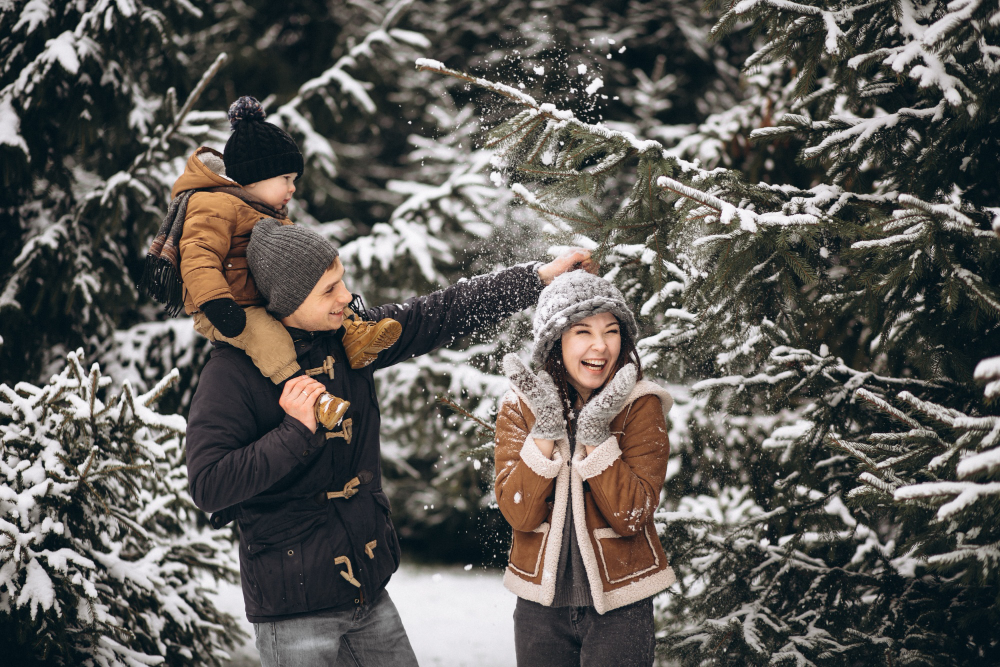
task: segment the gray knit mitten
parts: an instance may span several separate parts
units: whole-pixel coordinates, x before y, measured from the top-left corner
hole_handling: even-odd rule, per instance
[[[527,368],[516,354],[510,353],[503,358],[503,371],[514,387],[529,401],[536,420],[531,435],[537,438],[555,440],[566,437],[566,427],[559,393],[550,375],[544,371],[540,371],[537,375]]]
[[[586,446],[596,447],[611,438],[610,423],[622,409],[636,382],[637,370],[634,364],[629,364],[620,369],[617,373],[600,393],[585,404],[579,413],[577,425],[576,441]]]

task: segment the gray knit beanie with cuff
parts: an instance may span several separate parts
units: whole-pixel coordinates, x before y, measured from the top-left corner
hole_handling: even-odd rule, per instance
[[[534,346],[532,360],[537,370],[542,368],[551,351],[564,332],[574,324],[590,316],[606,312],[613,314],[625,330],[636,340],[638,336],[638,328],[634,317],[627,305],[621,292],[608,281],[582,270],[576,270],[562,274],[554,279],[540,294],[533,321]]]
[[[267,303],[266,310],[279,320],[293,313],[303,302],[339,254],[330,242],[313,232],[299,225],[284,225],[272,218],[263,218],[254,227],[247,249],[248,266],[259,291]]]

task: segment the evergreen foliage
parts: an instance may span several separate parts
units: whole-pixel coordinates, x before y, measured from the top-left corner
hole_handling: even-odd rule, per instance
[[[118,395],[107,395],[111,379],[103,375],[96,364],[86,371],[81,350],[68,354],[66,367],[44,386],[0,384],[0,565],[0,649],[12,665],[51,665],[222,664],[242,634],[234,618],[215,609],[210,596],[213,580],[237,581],[238,575],[228,538],[198,527],[198,512],[188,494],[181,439],[186,424],[182,417],[160,415],[151,407],[178,376],[176,371],[157,382],[149,392],[138,395],[127,381]]]
[[[167,321],[133,292],[144,252],[187,155],[200,143],[222,148],[227,135],[224,109],[240,94],[255,94],[302,148],[308,164],[290,214],[340,245],[352,287],[373,303],[405,298],[497,266],[534,259],[546,244],[580,244],[597,251],[644,321],[640,352],[650,372],[678,385],[661,536],[681,579],[660,612],[665,655],[679,664],[975,664],[996,660],[998,535],[997,360],[1000,283],[997,266],[1000,18],[995,3],[978,0],[885,2],[749,0],[724,6],[711,43],[712,17],[687,0],[584,3],[556,0],[365,3],[11,0],[0,4],[0,359],[3,455],[8,551],[0,567],[3,651],[55,664],[79,661],[215,661],[229,621],[202,605],[196,571],[231,577],[224,547],[203,533],[185,492],[179,445],[166,422],[138,406],[166,389],[160,378],[176,367],[182,380],[159,401],[163,412],[185,411],[209,348],[183,320]],[[379,374],[387,480],[402,537],[436,555],[466,560],[504,554],[489,507],[490,472],[473,422],[443,415],[433,397],[448,394],[485,422],[506,386],[494,363],[528,335],[525,317],[504,329]],[[76,347],[99,359],[117,386],[91,388]],[[130,577],[114,578],[109,553],[132,574],[147,566],[156,594]],[[474,72],[454,78],[412,68],[420,55],[435,57],[431,69]],[[80,406],[119,388],[121,394],[92,414]],[[110,443],[94,453],[76,436],[81,432]],[[66,359],[68,368],[47,386],[43,380]],[[44,455],[56,442],[68,462]]]
[[[748,21],[769,39],[745,64],[749,68],[790,58],[797,68],[793,96],[801,101],[772,128],[761,128],[754,133],[755,139],[794,135],[806,138],[803,160],[824,160],[830,181],[859,192],[874,184],[884,192],[899,191],[922,199],[939,195],[942,185],[957,187],[971,206],[995,204],[999,187],[988,167],[1000,152],[998,120],[989,110],[997,107],[1000,85],[996,77],[1000,61],[995,49],[997,38],[996,5],[981,0],[865,3],[842,1],[813,5],[767,0],[755,0],[732,5],[714,29],[717,34],[728,32],[738,21]]]
[[[17,0],[0,6],[0,168],[5,178],[0,198],[0,368],[4,377],[33,378],[44,375],[46,366],[82,343],[95,351],[131,313],[136,301],[133,275],[145,251],[146,237],[160,215],[156,202],[165,200],[167,187],[157,167],[196,142],[204,128],[187,126],[178,102],[202,74],[189,78],[172,46],[173,31],[199,18],[202,12],[184,0],[153,4],[141,2]]]
[[[771,106],[787,113],[752,133],[756,142],[786,142],[769,156],[790,160],[789,135],[801,143],[800,159],[814,161],[813,179],[787,184],[748,181],[742,173],[686,161],[694,146],[669,148],[539,102],[519,90],[424,61],[423,66],[493,91],[514,102],[514,111],[483,138],[519,199],[567,242],[592,243],[646,321],[643,360],[669,379],[693,382],[685,440],[675,443],[682,468],[669,476],[663,537],[681,580],[662,613],[664,651],[680,664],[986,664],[1000,653],[993,628],[998,624],[996,411],[975,387],[973,368],[999,342],[997,240],[991,228],[996,178],[982,158],[998,138],[985,102],[995,96],[998,13],[994,4],[970,2],[880,3],[830,8],[767,0],[734,4],[716,28],[722,34],[740,20],[749,20],[767,41],[746,63],[768,73],[785,99]],[[795,171],[787,162],[767,170],[770,176]],[[743,108],[766,109],[758,99]]]
[[[706,42],[711,21],[687,0],[581,5],[560,0],[501,4],[472,0],[458,3],[412,2],[343,3],[296,0],[289,2],[53,2],[17,0],[0,5],[1,114],[0,159],[9,185],[0,194],[0,378],[38,382],[59,366],[67,351],[83,345],[121,386],[126,379],[142,391],[171,369],[178,368],[182,380],[160,402],[165,411],[185,411],[209,348],[183,321],[164,321],[161,309],[138,299],[133,287],[139,277],[143,255],[169,199],[169,189],[195,145],[222,148],[227,134],[224,111],[236,96],[249,92],[265,102],[270,118],[294,135],[307,156],[307,166],[291,211],[292,219],[317,229],[341,245],[354,287],[373,303],[406,298],[496,266],[539,257],[533,226],[507,214],[508,193],[489,180],[489,152],[469,152],[475,130],[467,122],[483,99],[478,93],[413,70],[413,61],[429,51],[449,62],[518,78],[526,87],[558,92],[584,113],[652,128],[681,122],[686,129],[710,112],[700,94],[728,107],[739,95],[728,48]],[[461,353],[445,353],[390,372],[380,384],[386,415],[386,447],[401,532],[428,545],[437,543],[430,526],[450,536],[478,530],[474,510],[488,505],[489,476],[463,453],[478,442],[459,421],[444,419],[433,397],[451,393],[486,418],[503,381],[492,365],[496,347],[489,335]],[[605,84],[593,96],[584,89],[598,75]],[[480,536],[470,534],[463,548],[475,552]],[[523,336],[521,320],[501,341]],[[636,76],[645,87],[633,94]]]

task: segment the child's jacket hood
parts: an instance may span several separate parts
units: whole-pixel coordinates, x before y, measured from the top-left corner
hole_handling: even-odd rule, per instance
[[[291,224],[284,209],[276,210],[257,200],[238,184],[224,176],[225,168],[222,155],[206,146],[195,151],[188,160],[185,170],[172,189],[174,196],[183,191],[213,189],[192,194],[187,204],[179,246],[180,266],[185,312],[195,314],[205,302],[221,298],[234,299],[240,306],[261,306],[264,302],[248,269],[246,250],[253,228],[262,217],[271,217],[284,224]]]
[[[226,186],[230,187],[234,186],[239,187],[237,183],[225,176],[225,168],[222,154],[215,150],[207,147],[201,147],[190,156],[187,162],[183,173],[174,184],[171,195],[171,199],[175,197],[181,192],[192,189],[200,189]]]

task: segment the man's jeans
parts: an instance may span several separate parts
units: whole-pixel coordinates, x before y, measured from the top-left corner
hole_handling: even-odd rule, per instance
[[[652,597],[614,610],[601,615],[592,607],[547,607],[519,597],[514,612],[515,648],[518,667],[592,667],[613,665],[617,667],[652,667],[655,653],[655,642]]]
[[[417,667],[417,661],[397,611],[387,592],[383,591],[373,604],[350,611],[328,612],[277,622],[253,624],[262,667]]]

